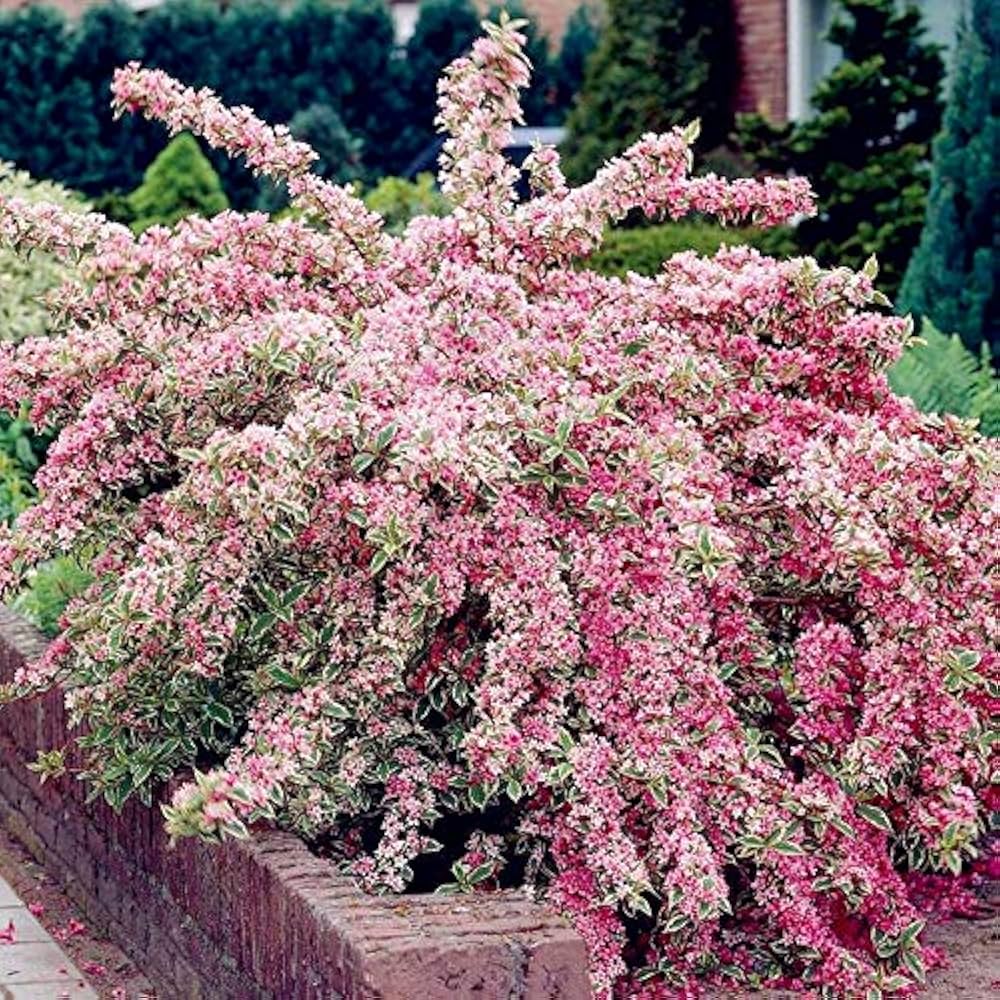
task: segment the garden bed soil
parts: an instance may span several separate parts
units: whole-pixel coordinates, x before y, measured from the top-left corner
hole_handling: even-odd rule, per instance
[[[589,996],[584,944],[564,920],[515,891],[483,896],[367,896],[293,835],[274,830],[257,830],[253,839],[216,847],[189,840],[169,847],[159,811],[131,801],[118,816],[101,802],[86,804],[82,785],[68,776],[43,783],[25,766],[41,750],[65,745],[69,731],[59,691],[0,710],[0,815],[3,825],[45,870],[48,889],[73,901],[89,929],[78,945],[97,947],[103,937],[115,943],[144,972],[160,1000],[564,1000],[586,1000]],[[948,948],[951,965],[934,973],[924,996],[933,1000],[1000,1000],[1000,922],[995,891],[990,917],[976,921],[956,921],[931,928],[931,940]],[[18,616],[0,607],[0,680],[8,679],[17,665],[45,648],[41,635]],[[130,997],[141,995],[148,983],[123,964],[122,981]],[[100,953],[114,965],[118,951]]]

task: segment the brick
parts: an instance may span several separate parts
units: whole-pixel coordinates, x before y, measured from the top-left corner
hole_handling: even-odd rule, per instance
[[[758,111],[777,120],[784,120],[787,115],[787,45],[786,0],[734,0],[734,15],[736,20],[741,71],[737,94],[737,111]]]
[[[24,766],[38,747],[64,744],[69,736],[59,692],[0,712],[0,799],[6,827],[21,839],[94,924],[119,944],[151,979],[163,1000],[397,1000],[475,997],[482,1000],[584,1000],[589,996],[583,942],[561,919],[515,893],[459,900],[435,896],[396,898],[367,896],[289,833],[261,828],[254,840],[213,847],[191,841],[168,847],[157,802],[151,809],[131,801],[118,816],[102,802],[85,805],[79,781],[38,782]],[[0,609],[0,681],[24,659],[44,648],[37,635],[11,612]]]

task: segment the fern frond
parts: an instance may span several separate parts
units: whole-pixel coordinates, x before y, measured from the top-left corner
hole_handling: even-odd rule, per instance
[[[921,332],[921,341],[910,347],[888,374],[890,385],[897,395],[909,397],[920,410],[930,413],[949,413],[965,418],[977,418],[980,422],[980,431],[987,436],[1000,436],[1000,384],[994,374],[986,345],[981,361],[966,349],[957,335],[944,335],[925,319]]]

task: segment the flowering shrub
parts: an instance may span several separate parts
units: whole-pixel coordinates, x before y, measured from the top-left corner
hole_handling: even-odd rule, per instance
[[[605,278],[570,266],[598,245],[606,224],[633,210],[774,224],[811,209],[805,181],[690,178],[692,129],[645,137],[581,188],[567,189],[554,150],[539,148],[527,163],[538,197],[516,203],[516,172],[501,155],[528,72],[516,23],[501,23],[450,67],[440,87],[441,186],[456,208],[447,218],[415,218],[397,239],[352,194],[309,173],[310,148],[211,95],[131,64],[114,78],[115,105],[194,132],[286,185],[303,216],[281,221],[229,213],[135,236],[118,225],[11,200],[0,205],[0,231],[19,248],[63,253],[88,283],[62,300],[63,336],[6,346],[0,358],[0,406],[29,401],[34,424],[63,427],[37,478],[42,497],[1,540],[2,582],[9,593],[33,564],[58,552],[95,551],[90,589],[70,604],[49,652],[16,675],[5,697],[24,696],[66,679],[71,716],[86,727],[70,761],[113,805],[196,763],[202,767],[165,810],[172,836],[236,837],[268,818],[322,841],[373,889],[404,890],[427,853],[445,851],[451,889],[488,889],[517,877],[569,914],[588,943],[598,996],[692,995],[700,984],[783,983],[840,997],[911,991],[928,958],[906,872],[961,871],[981,841],[990,777],[988,711],[996,705],[996,629],[987,570],[997,550],[995,450],[960,419],[924,417],[889,392],[884,372],[909,336],[909,322],[872,310],[874,272],[822,271],[809,259],[776,262],[745,246],[671,257],[656,278]],[[455,852],[447,820],[469,836]]]
[[[51,321],[45,306],[45,293],[69,277],[67,270],[45,253],[33,253],[29,260],[0,245],[0,339],[13,341],[46,333]],[[45,441],[32,434],[15,409],[12,413],[0,413],[0,520],[8,521],[29,503],[33,493],[30,479],[44,452]],[[86,204],[71,192],[56,183],[35,181],[27,173],[15,169],[12,164],[0,160],[0,198],[15,196],[30,202],[52,202],[69,211],[84,211]]]
[[[51,318],[45,307],[45,294],[69,276],[58,261],[43,252],[33,253],[29,259],[0,246],[0,340],[20,340],[26,337],[44,334],[51,326]],[[54,204],[69,212],[82,213],[88,206],[81,198],[59,184],[32,179],[26,172],[18,170],[11,164],[0,159],[0,198],[15,198],[34,203],[44,202]]]

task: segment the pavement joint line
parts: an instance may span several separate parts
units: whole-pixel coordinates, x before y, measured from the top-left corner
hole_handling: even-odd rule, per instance
[[[14,924],[14,941],[0,941],[0,996],[5,1000],[32,1000],[42,995],[38,988],[58,988],[58,995],[68,995],[74,1000],[98,1000],[98,994],[87,985],[81,972],[52,936],[37,920],[7,882],[0,876],[0,932]]]

